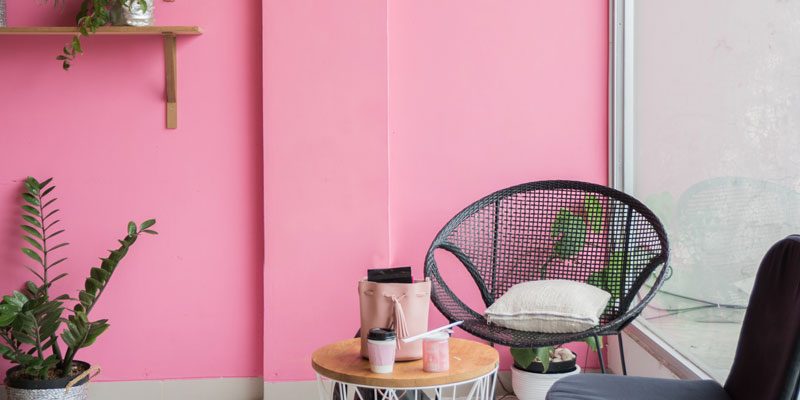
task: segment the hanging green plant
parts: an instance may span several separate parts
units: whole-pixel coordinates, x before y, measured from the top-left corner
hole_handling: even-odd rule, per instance
[[[107,25],[111,22],[111,9],[116,3],[120,3],[125,7],[131,7],[134,3],[138,3],[142,10],[147,10],[147,2],[144,0],[83,0],[76,18],[76,24],[80,32],[72,37],[70,41],[63,48],[62,53],[57,56],[57,60],[62,61],[62,66],[64,70],[68,70],[77,55],[83,53],[81,45],[81,36],[86,37],[97,32],[97,28]],[[54,8],[60,4],[63,8],[66,0],[53,0]],[[46,3],[49,0],[42,0]]]

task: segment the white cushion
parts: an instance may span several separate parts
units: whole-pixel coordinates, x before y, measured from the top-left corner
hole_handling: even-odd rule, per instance
[[[525,331],[556,333],[565,333],[580,332],[596,326],[611,296],[608,292],[588,284],[565,280],[545,280],[525,282],[513,286],[483,313],[489,322],[507,328]]]

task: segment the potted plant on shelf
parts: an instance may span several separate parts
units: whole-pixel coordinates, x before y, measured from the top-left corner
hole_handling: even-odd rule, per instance
[[[76,300],[65,294],[55,295],[51,293],[53,283],[68,275],[64,272],[55,276],[53,268],[62,263],[66,258],[55,259],[54,252],[69,243],[53,243],[64,230],[57,227],[59,221],[54,218],[59,210],[54,207],[55,198],[49,198],[55,187],[50,184],[53,178],[40,182],[30,176],[25,182],[23,213],[23,238],[30,246],[22,248],[23,253],[36,263],[37,268],[26,267],[35,275],[37,282],[27,281],[23,289],[2,297],[0,304],[0,355],[17,365],[7,371],[5,384],[9,400],[26,399],[88,399],[88,392],[85,385],[93,368],[75,358],[78,351],[91,345],[109,326],[107,319],[89,320],[90,314],[120,263],[141,233],[158,234],[150,228],[156,223],[152,218],[137,226],[133,221],[128,224],[126,237],[119,241],[120,246],[101,259],[100,267],[92,268]],[[63,352],[61,343],[66,346]]]
[[[155,21],[153,17],[154,5],[154,0],[83,0],[76,18],[76,22],[80,32],[73,37],[63,49],[62,53],[57,56],[57,60],[62,61],[63,70],[68,70],[77,55],[83,53],[81,45],[81,36],[88,37],[90,33],[96,33],[97,29],[110,23],[114,25],[147,26],[154,25]],[[53,0],[54,6],[64,5],[66,0]]]
[[[560,346],[550,346],[526,348],[511,348],[510,350],[514,363],[512,367],[512,387],[517,398],[521,400],[544,400],[547,392],[556,381],[566,376],[580,373],[580,368],[577,364],[577,357],[571,350]],[[583,339],[592,350],[597,351],[593,337]]]

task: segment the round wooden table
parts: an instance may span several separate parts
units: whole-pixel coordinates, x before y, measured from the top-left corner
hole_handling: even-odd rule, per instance
[[[392,374],[380,374],[371,372],[368,361],[360,356],[360,339],[351,339],[329,344],[315,351],[312,356],[312,366],[317,374],[321,400],[333,400],[338,393],[338,399],[348,399],[351,392],[356,400],[396,400],[408,392],[405,398],[422,400],[429,393],[436,399],[450,398],[483,399],[494,399],[494,388],[499,359],[499,353],[490,346],[470,340],[451,338],[449,342],[450,370],[446,372],[432,373],[423,371],[422,360],[401,362],[395,362]],[[329,380],[331,384],[326,385],[322,378]]]

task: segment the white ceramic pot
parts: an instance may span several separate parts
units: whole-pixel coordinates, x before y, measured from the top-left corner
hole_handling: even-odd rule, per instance
[[[512,366],[512,387],[516,396],[520,400],[544,400],[548,391],[556,381],[564,377],[572,375],[579,374],[581,370],[578,365],[574,371],[562,373],[550,374],[535,373],[517,369],[516,367]]]

